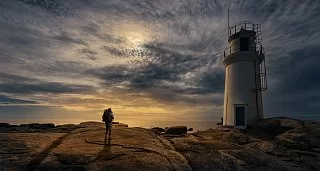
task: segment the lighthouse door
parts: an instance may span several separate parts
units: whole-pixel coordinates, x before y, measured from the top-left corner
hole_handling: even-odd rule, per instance
[[[246,120],[244,119],[246,119],[245,112],[245,106],[235,106],[235,127],[244,128],[245,128],[246,124]]]

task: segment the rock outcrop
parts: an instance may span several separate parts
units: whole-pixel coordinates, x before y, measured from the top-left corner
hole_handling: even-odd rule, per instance
[[[165,130],[165,134],[177,135],[186,134],[187,132],[187,127],[185,126],[172,126],[174,127],[170,127]]]
[[[0,143],[0,170],[291,170],[318,170],[320,166],[319,162],[320,152],[320,126],[319,122],[297,120],[285,118],[270,118],[262,121],[250,130],[240,130],[229,128],[220,128],[186,134],[187,128],[183,126],[183,136],[165,136],[169,134],[159,134],[159,129],[132,128],[120,123],[114,124],[112,139],[104,145],[104,124],[96,122],[85,122],[78,125],[68,124],[48,128],[29,126],[13,126],[6,124],[1,124]]]
[[[104,143],[104,137],[105,131],[103,123],[91,122],[86,122],[78,125],[77,128],[68,133],[29,133],[1,133],[1,145],[0,158],[0,170],[155,170],[191,170],[187,160],[180,153],[176,152],[170,142],[149,129],[139,128],[129,128],[124,124],[115,124],[112,133],[112,139],[106,146]],[[64,125],[59,127],[74,127],[74,125]]]

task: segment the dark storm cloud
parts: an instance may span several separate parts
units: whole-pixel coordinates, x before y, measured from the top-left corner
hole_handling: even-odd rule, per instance
[[[0,105],[3,104],[37,104],[37,102],[36,101],[28,100],[23,100],[15,98],[11,98],[3,95],[0,95]]]
[[[124,57],[128,56],[128,53],[126,51],[118,49],[119,48],[110,47],[106,46],[102,46],[102,49],[111,55],[113,55],[119,57]],[[113,39],[109,39],[107,40],[111,40]]]
[[[225,75],[223,70],[215,70],[211,71],[208,71],[200,76],[200,78],[197,83],[197,84],[200,88],[201,91],[200,92],[205,94],[206,93],[222,93],[224,90],[224,79]]]
[[[32,66],[24,66],[20,69],[26,69],[27,71],[31,71],[36,73],[39,75],[44,75],[44,76],[48,75],[59,76],[62,74],[65,76],[71,75],[74,78],[82,77],[81,74],[81,72],[90,68],[90,65],[87,63],[75,61],[64,61],[48,60],[44,59],[46,60],[41,60],[35,61],[36,67]],[[41,71],[41,73],[37,73],[37,72]]]
[[[79,38],[77,38],[73,36],[66,32],[62,32],[60,33],[49,37],[51,38],[64,43],[73,43],[81,45],[86,45],[87,43]]]
[[[139,70],[136,74],[130,81],[130,87],[134,89],[147,89],[152,88],[159,87],[163,84],[162,81],[174,81],[178,79],[178,75],[176,71],[162,66],[156,65],[149,65],[146,67],[144,67]]]
[[[109,3],[105,3],[101,4],[93,2],[90,4],[95,8],[103,10],[109,10],[113,9],[115,14],[123,14],[131,16],[132,15],[142,17],[145,19],[171,19],[175,16],[183,16],[187,15],[192,16],[206,16],[221,15],[224,6],[226,6],[227,2],[216,1],[208,0],[183,0],[185,1],[177,0],[174,1],[170,0],[164,0],[160,1],[154,0],[145,0],[135,1],[120,0],[116,1],[112,1]]]
[[[88,23],[90,24],[81,27],[81,29],[87,33],[92,34],[98,32],[99,32],[100,28],[100,26],[94,23]]]
[[[66,7],[64,1],[62,0],[17,0],[15,1],[20,1],[27,4],[32,6],[39,7],[42,9],[46,10],[53,14],[60,16],[67,16],[71,14],[71,10]]]
[[[97,58],[94,56],[98,54],[98,52],[91,50],[87,48],[82,48],[84,49],[79,49],[78,52],[79,53],[86,56],[88,59],[93,60],[93,61],[97,59]]]
[[[23,49],[34,48],[42,42],[45,35],[44,35],[36,29],[25,27],[21,27],[17,25],[11,24],[1,24],[0,26],[1,32],[0,34],[2,38],[1,43],[5,43],[9,45],[13,45],[16,47],[22,48]]]
[[[17,75],[1,72],[0,73],[0,83],[9,83],[22,82],[26,82],[35,81],[35,79],[30,78]]]
[[[46,82],[35,79],[30,78],[17,75],[4,73],[0,73],[0,91],[1,93],[22,94],[26,94],[47,93],[58,93],[56,94],[63,93],[76,93],[87,92],[93,89],[89,86],[67,84],[52,82]]]
[[[9,93],[25,94],[40,93],[76,93],[85,92],[91,90],[91,87],[86,86],[74,85],[69,85],[58,83],[51,83],[47,82],[49,83],[0,83],[0,92]]]
[[[283,113],[291,115],[304,113],[305,114],[311,114],[319,112],[320,86],[320,82],[318,78],[320,73],[319,66],[320,61],[319,56],[315,55],[319,49],[315,46],[312,46],[307,48],[298,50],[291,52],[292,59],[285,65],[281,68],[277,68],[275,75],[281,78],[277,81],[275,85],[269,86],[268,95],[266,100],[267,110],[270,113],[274,115],[279,113]],[[276,100],[277,104],[273,104]],[[274,96],[270,96],[271,93]],[[272,103],[273,107],[270,107]]]
[[[293,93],[304,92],[305,90],[319,92],[320,94],[320,79],[316,79],[319,77],[320,73],[319,65],[320,63],[320,59],[318,55],[314,55],[319,51],[318,47],[314,46],[315,47],[310,47],[303,49],[298,50],[291,52],[291,56],[293,56],[292,60],[291,61],[287,63],[289,72],[283,73],[283,79],[280,81],[282,82],[279,87],[276,88],[280,89],[282,93]]]
[[[169,49],[166,46],[149,44],[150,45],[145,45],[144,47],[150,51],[151,56],[146,56],[147,60],[146,59],[146,63],[161,65],[159,66],[173,69],[177,73],[184,73],[202,66],[204,66],[210,62],[210,56],[200,56],[187,55],[179,53],[174,51],[176,49]]]
[[[120,83],[127,80],[128,79],[133,78],[131,77],[135,74],[134,71],[125,65],[121,65],[123,66],[107,66],[102,68],[94,69],[90,69],[86,71],[86,74],[92,75],[99,78],[103,80],[104,82],[105,83],[110,85]]]

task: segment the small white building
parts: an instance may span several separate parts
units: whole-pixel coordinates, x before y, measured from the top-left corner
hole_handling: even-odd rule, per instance
[[[233,26],[228,28],[228,49],[224,53],[223,63],[226,67],[225,84],[224,105],[223,126],[230,126],[244,129],[247,127],[252,125],[263,118],[263,112],[262,91],[267,90],[265,59],[264,51],[261,42],[261,25],[247,21],[243,21]]]

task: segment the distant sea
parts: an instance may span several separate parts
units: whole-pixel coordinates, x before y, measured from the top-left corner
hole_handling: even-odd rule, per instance
[[[163,128],[172,126],[176,126],[183,125],[194,129],[194,131],[201,130],[206,130],[211,128],[215,128],[218,121],[162,121],[142,120],[137,121],[133,120],[114,120],[117,122],[128,124],[129,127],[139,127],[148,128],[159,127]],[[97,122],[101,122],[101,120],[81,120],[61,119],[28,119],[18,120],[0,119],[1,124],[2,123],[7,123],[15,125],[31,123],[52,123],[56,125],[69,124],[78,124],[82,122],[93,121]]]
[[[172,121],[174,120],[166,121],[144,120],[123,120],[119,119],[114,121],[118,122],[128,124],[129,127],[139,127],[148,128],[159,127],[163,128],[172,126],[176,126],[183,125],[194,129],[194,131],[201,130],[206,130],[212,128],[216,128],[216,124],[221,121],[219,120],[197,120],[187,121],[189,120],[181,121]],[[97,122],[101,122],[101,120],[93,120],[77,119],[79,120],[71,119],[20,119],[16,120],[12,119],[4,119],[0,118],[0,122],[3,123],[7,123],[17,125],[21,124],[34,123],[54,123],[55,125],[70,124],[78,124],[82,122],[93,121]],[[276,117],[286,117],[299,119],[306,120],[315,120],[320,121],[320,116],[318,115],[295,115],[291,116],[273,116]]]

